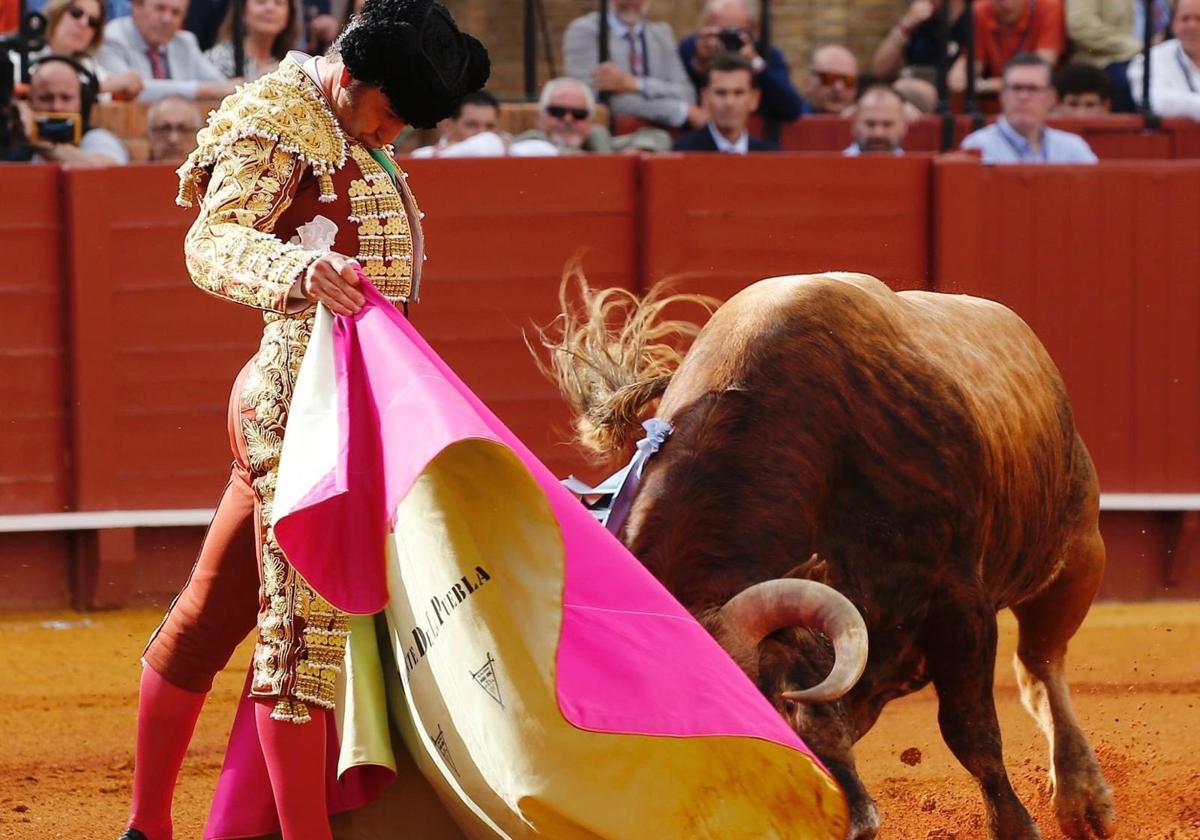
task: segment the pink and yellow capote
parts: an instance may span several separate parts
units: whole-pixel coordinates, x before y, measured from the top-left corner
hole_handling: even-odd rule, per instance
[[[367,283],[367,304],[354,318],[335,317],[321,307],[296,385],[276,490],[273,528],[292,565],[331,603],[354,616],[329,744],[329,811],[352,813],[334,824],[339,837],[378,836],[379,796],[387,786],[412,788],[394,823],[396,838],[412,837],[413,796],[437,795],[428,840],[445,837],[580,840],[843,838],[847,827],[846,804],[831,776],[715,641],[463,384],[400,314]],[[205,838],[251,837],[278,827],[247,701],[235,723]],[[375,826],[356,835],[355,813],[375,808]],[[393,743],[388,720],[404,744]]]

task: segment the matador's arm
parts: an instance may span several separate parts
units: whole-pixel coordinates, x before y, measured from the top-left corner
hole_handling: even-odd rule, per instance
[[[215,160],[198,217],[185,238],[186,263],[194,283],[208,293],[260,309],[282,313],[295,309],[295,300],[290,307],[287,294],[308,266],[322,254],[283,242],[271,232],[280,215],[289,207],[304,168],[295,155],[280,148],[276,141],[248,136],[229,145]]]

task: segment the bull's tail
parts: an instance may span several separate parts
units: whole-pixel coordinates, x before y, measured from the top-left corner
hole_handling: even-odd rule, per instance
[[[550,352],[547,364],[531,346],[541,371],[555,383],[573,410],[577,440],[589,450],[611,460],[625,454],[639,436],[639,424],[654,401],[664,392],[681,360],[683,347],[699,332],[700,325],[686,321],[663,318],[663,311],[673,303],[695,303],[711,313],[720,302],[704,296],[685,294],[668,295],[661,283],[642,298],[621,288],[594,290],[589,286],[578,262],[567,267],[559,292],[561,313],[549,327],[536,329],[538,340]],[[578,301],[572,301],[571,288],[576,288]]]

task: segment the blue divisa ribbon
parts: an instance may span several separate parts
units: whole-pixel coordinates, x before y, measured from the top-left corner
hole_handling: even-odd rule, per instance
[[[642,423],[646,435],[636,443],[636,450],[627,466],[613,478],[619,477],[619,486],[607,514],[602,523],[614,535],[619,533],[624,524],[640,485],[640,480],[646,464],[652,456],[658,452],[674,429],[669,423],[657,418],[652,418]]]

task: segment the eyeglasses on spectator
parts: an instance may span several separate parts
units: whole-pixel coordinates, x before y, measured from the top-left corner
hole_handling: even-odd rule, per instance
[[[69,15],[76,20],[85,20],[89,27],[93,29],[98,29],[102,22],[101,18],[97,16],[88,15],[85,10],[80,7],[75,5],[71,5],[66,10]]]
[[[557,119],[563,119],[568,115],[572,116],[576,121],[581,121],[586,120],[589,116],[589,111],[585,108],[571,108],[563,106],[553,105],[548,105],[546,111],[549,115]]]
[[[153,125],[149,127],[149,132],[155,136],[186,135],[194,133],[195,129],[193,127],[183,124],[162,123]]]
[[[1039,85],[1018,83],[1014,84],[1004,83],[1003,89],[1017,95],[1033,95],[1047,91],[1050,85]]]

